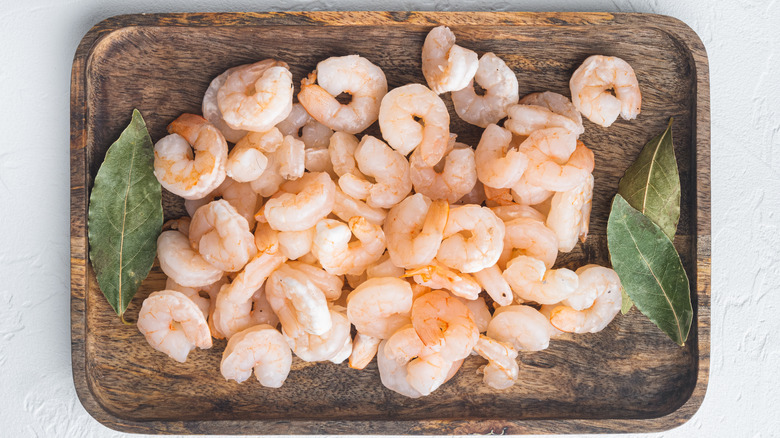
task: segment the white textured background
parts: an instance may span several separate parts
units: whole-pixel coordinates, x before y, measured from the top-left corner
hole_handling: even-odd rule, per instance
[[[91,26],[103,19],[118,14],[143,12],[349,9],[430,10],[564,10],[653,12],[678,17],[694,29],[705,43],[710,63],[712,122],[712,351],[710,380],[706,397],[698,413],[684,426],[655,436],[780,436],[780,387],[778,379],[780,316],[780,265],[780,109],[780,2],[759,0],[677,1],[496,1],[487,6],[481,1],[387,1],[381,5],[368,1],[278,1],[64,0],[0,1],[0,267],[0,437],[41,436],[58,437],[122,435],[96,423],[80,405],[73,387],[70,362],[69,275],[69,102],[70,67],[77,44]]]

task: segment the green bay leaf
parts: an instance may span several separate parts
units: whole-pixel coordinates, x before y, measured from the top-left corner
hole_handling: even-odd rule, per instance
[[[679,345],[683,345],[688,336],[693,316],[688,278],[678,254],[671,241],[661,228],[632,206],[619,193],[614,198],[607,226],[608,247],[613,268],[617,273],[624,289],[637,308],[673,340]]]
[[[626,171],[624,176],[619,183],[618,191],[629,204],[649,218],[660,227],[670,240],[674,239],[680,214],[680,196],[681,190],[678,169],[672,139],[672,118],[668,125],[664,131],[649,141],[644,147],[636,160]]]
[[[116,313],[124,320],[123,315],[139,286],[151,269],[156,253],[156,241],[161,231],[163,216],[161,200],[161,187],[153,172],[153,145],[144,121],[139,111],[134,109],[131,122],[116,141],[109,148],[96,176],[90,197],[88,220],[89,255],[101,290]]]

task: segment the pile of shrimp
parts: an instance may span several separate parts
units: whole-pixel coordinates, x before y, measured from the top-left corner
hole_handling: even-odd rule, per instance
[[[573,99],[548,91],[519,98],[517,77],[502,59],[490,52],[482,55],[456,44],[454,32],[440,25],[429,33],[422,48],[422,66],[427,85],[414,83],[389,90],[383,70],[358,54],[325,59],[303,80],[296,104],[288,63],[270,59],[231,68],[214,79],[203,97],[202,116],[184,113],[168,126],[169,134],[155,144],[155,174],[165,189],[184,198],[189,216],[168,222],[158,240],[158,262],[168,278],[165,290],[152,293],[142,304],[137,325],[152,347],[183,363],[194,348],[210,349],[213,339],[227,339],[220,366],[223,377],[242,383],[253,374],[263,387],[281,387],[290,372],[293,354],[303,361],[331,361],[362,370],[376,357],[381,383],[391,390],[412,398],[428,395],[452,378],[469,355],[478,355],[488,362],[480,369],[486,384],[495,389],[511,388],[522,374],[516,357],[547,348],[551,339],[566,333],[594,333],[606,328],[621,308],[621,283],[615,272],[605,266],[585,265],[575,271],[554,267],[559,252],[568,252],[587,237],[593,190],[594,153],[578,138],[585,131],[581,115],[606,128],[619,116],[632,120],[640,112],[641,98],[634,70],[620,58],[591,55],[573,74],[570,84]],[[459,142],[450,129],[450,114],[440,94],[449,92],[458,118],[485,129],[476,148]],[[359,134],[378,121],[381,137]],[[347,104],[335,98],[344,92],[352,96]]]

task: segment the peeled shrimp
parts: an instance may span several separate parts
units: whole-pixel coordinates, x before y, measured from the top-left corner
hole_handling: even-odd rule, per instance
[[[412,290],[410,284],[401,279],[389,277],[370,278],[358,286],[347,298],[347,316],[351,323],[355,325],[358,332],[375,338],[386,339],[401,327],[409,324],[412,305]]]
[[[150,294],[144,301],[138,316],[137,326],[139,330],[145,337],[150,346],[179,362],[185,362],[188,355],[195,347],[203,349],[211,348],[212,342],[206,318],[196,304],[185,295],[176,291],[164,290]]]
[[[334,219],[324,219],[318,222],[312,248],[312,252],[318,259],[325,270],[334,275],[350,274],[355,275],[362,273],[370,265],[378,260],[385,251],[385,236],[381,227],[370,223],[363,217],[357,216],[349,219],[349,225]],[[356,242],[349,243],[353,234],[357,238]]]
[[[254,293],[252,297],[252,308],[250,316],[251,317],[252,325],[265,324],[276,327],[280,322],[267,299],[264,286],[263,286]]]
[[[176,230],[168,230],[161,233],[157,241],[157,255],[162,271],[180,285],[188,287],[200,287],[209,285],[219,280],[223,276],[223,271],[215,267],[207,261],[191,247],[187,236]]]
[[[212,80],[204,95],[202,103],[202,115],[219,130],[229,142],[236,143],[248,133],[243,130],[236,130],[228,126],[224,120],[218,106],[217,97],[218,91],[226,81],[228,75],[233,72],[236,68],[231,68],[220,74]]]
[[[510,344],[498,341],[480,334],[479,340],[473,350],[489,361],[488,365],[484,367],[483,371],[484,375],[484,381],[487,385],[496,389],[505,389],[514,385],[518,378],[519,368],[516,359],[518,353]]]
[[[446,201],[433,201],[419,193],[408,197],[388,211],[384,226],[385,235],[387,239],[387,248],[391,261],[397,266],[407,268],[415,268],[429,264],[436,255],[442,240],[449,213],[449,206]]]
[[[445,199],[450,203],[456,202],[472,190],[477,181],[477,174],[474,150],[467,145],[460,143],[455,143],[454,147],[443,159],[439,164],[443,164],[443,168],[439,171],[436,166],[427,166],[420,157],[419,149],[414,150],[410,158],[410,178],[416,192],[427,196],[434,200]]]
[[[489,208],[472,205],[466,205],[451,209],[443,234],[443,239],[437,253],[436,258],[443,264],[465,273],[473,273],[491,266],[497,262],[502,251],[505,228],[504,224]]]
[[[456,361],[467,357],[479,339],[479,332],[471,313],[465,305],[456,298],[443,291],[439,290],[426,294],[414,301],[412,308],[412,322],[415,330],[425,345],[437,345],[441,347],[439,352],[444,360]]]
[[[335,185],[327,173],[307,173],[300,179],[286,183],[281,187],[285,193],[275,198],[269,199],[264,206],[264,215],[271,227],[280,231],[302,231],[315,226],[318,221],[328,215],[333,207],[335,195]]]
[[[357,332],[352,344],[352,351],[349,358],[349,367],[355,369],[364,369],[377,354],[379,346],[383,339],[368,336]]]
[[[202,117],[191,114],[183,114],[167,126],[169,135],[159,140],[154,146],[154,173],[161,185],[169,191],[186,199],[200,199],[215,189],[222,183],[226,175],[225,166],[227,158],[227,143],[219,130]]]
[[[616,273],[611,269],[595,265],[587,265],[577,270],[580,285],[574,295],[565,300],[559,305],[550,306],[549,314],[551,324],[556,328],[565,332],[582,333],[595,333],[605,328],[614,318],[620,310],[622,302],[622,286]]]
[[[512,305],[498,308],[488,326],[487,337],[509,344],[518,350],[531,351],[538,351],[546,349],[549,345],[550,338],[554,330],[547,318],[533,307],[522,305]]]
[[[501,206],[510,205],[514,204],[510,189],[506,188],[495,188],[485,185],[484,190],[486,198],[485,205],[489,208],[493,208],[497,206]]]
[[[221,270],[227,272],[234,272],[241,269],[257,251],[254,241],[254,236],[250,231],[247,221],[236,210],[231,204],[224,200],[216,200],[199,208],[193,216],[189,229],[189,240],[192,247],[202,255],[205,260]]]
[[[361,132],[377,120],[381,100],[387,92],[387,80],[381,69],[365,58],[358,55],[332,57],[318,63],[316,70],[302,81],[301,91],[298,95],[298,100],[312,117],[324,125],[334,130],[347,132],[353,134]],[[335,98],[342,93],[349,93],[352,100],[347,104],[342,104]]]
[[[251,132],[241,138],[230,152],[228,158],[226,166],[226,171],[228,176],[240,182],[250,182],[260,177],[267,167],[269,160],[267,155],[275,151],[285,139],[278,129],[273,128],[267,132]]]
[[[545,222],[545,216],[535,208],[529,205],[513,204],[503,205],[490,208],[496,215],[506,223],[518,218],[526,218],[533,219],[540,222]]]
[[[555,233],[541,221],[527,217],[520,217],[505,223],[505,230],[504,247],[498,262],[499,267],[505,268],[508,261],[517,255],[526,255],[542,261],[547,269],[553,266],[557,257],[559,244]]]
[[[479,332],[482,333],[486,332],[490,323],[492,316],[484,298],[481,296],[474,300],[468,300],[460,297],[461,302],[471,311],[474,320]]]
[[[378,260],[367,268],[365,272],[368,279],[378,277],[391,277],[400,278],[404,276],[405,272],[403,268],[394,265],[387,252]]]
[[[228,380],[232,379],[240,383],[248,379],[254,370],[255,376],[263,387],[278,388],[282,386],[290,371],[292,362],[292,354],[283,335],[270,325],[262,324],[247,329],[237,334],[230,339],[224,351],[220,367],[221,374]]]
[[[592,122],[607,128],[616,120],[619,115],[626,120],[634,119],[640,113],[642,100],[636,76],[630,65],[620,58],[594,55],[587,58],[583,63],[573,74],[570,81],[570,86],[573,104],[580,112]],[[614,90],[614,97],[608,90]]]
[[[471,275],[458,272],[440,264],[435,259],[432,264],[427,266],[410,270],[406,272],[405,276],[412,276],[415,282],[424,286],[436,289],[445,289],[450,291],[454,295],[469,300],[473,300],[477,298],[482,289],[480,285]]]
[[[383,138],[392,147],[403,155],[407,155],[416,148],[420,148],[420,157],[427,166],[435,166],[446,153],[449,140],[449,114],[445,104],[439,96],[423,85],[417,84],[409,84],[389,91],[382,100],[379,115],[379,123]],[[415,117],[422,119],[422,123],[416,121]]]
[[[323,335],[331,329],[332,323],[328,306],[324,293],[301,272],[282,264],[269,277],[266,286],[266,296],[271,306],[278,317],[286,333],[294,337],[298,335],[298,330],[317,335]]]
[[[282,184],[287,180],[280,175],[280,168],[283,163],[281,161],[283,158],[280,153],[278,157],[275,152],[267,154],[266,153],[267,163],[260,176],[256,179],[251,181],[250,186],[257,194],[263,197],[269,197],[277,193]]]
[[[535,131],[528,139],[534,146],[526,152],[529,159],[529,165],[526,171],[529,183],[539,186],[545,189],[558,192],[570,190],[585,181],[592,172],[594,167],[594,153],[578,140],[575,150],[567,160],[558,160],[551,156],[550,152],[551,144],[555,143],[559,138],[571,135],[569,131],[562,131],[561,127]]]
[[[473,81],[480,85],[484,90],[484,95],[478,95],[475,91],[472,83],[461,89],[452,92],[451,96],[456,113],[466,122],[484,128],[491,124],[497,123],[507,115],[506,110],[508,106],[518,102],[519,95],[517,78],[514,73],[501,58],[490,52],[485,54],[479,59],[478,67]]]
[[[177,283],[171,278],[166,278],[165,290],[171,290],[180,292],[192,300],[203,313],[208,320],[209,314],[210,302],[209,298],[205,298],[199,294],[201,288],[192,288],[183,286]]]
[[[508,282],[503,278],[501,270],[498,265],[494,265],[476,272],[472,274],[479,284],[498,305],[504,306],[512,304],[514,296]]]
[[[387,215],[387,210],[380,208],[371,207],[364,202],[345,193],[338,187],[336,187],[333,210],[332,213],[342,220],[347,222],[353,217],[358,216],[362,216],[370,223],[375,225],[382,226]]]
[[[557,93],[546,91],[539,93],[532,93],[525,96],[519,100],[519,104],[529,105],[533,105],[546,108],[555,113],[568,118],[575,122],[577,127],[575,132],[581,133],[584,132],[581,113],[577,109],[567,97]]]
[[[292,109],[293,86],[291,74],[286,63],[271,59],[267,59],[256,63],[237,67],[229,73],[224,84],[219,89],[217,95],[218,106],[227,125],[234,129],[258,132],[266,132],[286,118]]]
[[[479,61],[476,53],[455,44],[455,35],[448,27],[438,26],[430,31],[426,37],[422,51],[422,69],[428,85],[437,95],[450,91],[456,91],[467,87],[479,69]]]
[[[305,168],[305,146],[303,142],[290,136],[285,136],[283,142],[275,151],[276,164],[278,165],[278,171],[280,176],[287,180],[295,180],[299,178],[304,174]]]
[[[520,103],[521,104],[512,105],[507,108],[507,113],[509,117],[505,123],[506,128],[519,136],[528,136],[533,132],[540,129],[555,128],[563,128],[571,132],[576,136],[584,132],[581,122],[579,123],[567,114],[563,115],[546,106],[542,106]],[[573,149],[574,145],[570,147]]]
[[[389,389],[407,397],[414,398],[418,398],[423,395],[411,386],[407,380],[407,366],[408,362],[399,362],[393,357],[388,356],[385,352],[385,347],[388,341],[384,340],[379,344],[377,354],[377,365],[379,372],[381,381],[384,386]]]
[[[280,231],[278,234],[279,246],[282,254],[290,260],[295,260],[311,251],[312,246],[315,233],[315,228],[313,227],[306,230],[298,231]]]
[[[572,271],[564,268],[553,270],[547,270],[543,261],[531,257],[520,255],[509,261],[503,275],[515,294],[516,298],[536,302],[540,304],[555,304],[571,296],[578,287],[578,276]]]
[[[458,200],[455,204],[461,205],[470,204],[474,204],[481,205],[486,199],[483,183],[477,179],[476,183],[470,192]]]
[[[516,184],[511,187],[511,194],[515,203],[523,205],[536,205],[547,200],[553,196],[554,192],[539,186],[534,185],[528,182],[528,177],[525,173]]]
[[[476,168],[479,180],[486,186],[494,188],[509,188],[518,183],[528,165],[528,158],[525,152],[509,147],[513,137],[511,132],[494,124],[490,124],[484,131],[475,152]]]
[[[546,223],[547,227],[555,233],[558,239],[559,250],[563,252],[570,252],[576,244],[578,237],[584,242],[588,232],[594,182],[593,176],[589,175],[584,182],[570,190],[556,193],[553,197]]]
[[[323,334],[319,335],[312,334],[298,329],[292,329],[283,325],[283,334],[287,337],[288,343],[291,347],[294,353],[304,361],[311,362],[330,360],[340,355],[347,342],[350,342],[349,348],[351,348],[350,330],[351,326],[349,321],[345,315],[336,307],[330,309],[330,318],[332,322],[331,328]]]
[[[286,136],[292,136],[294,139],[302,141],[305,145],[306,149],[316,149],[327,148],[333,131],[310,116],[304,107],[299,103],[295,103],[288,117],[276,126],[282,134]]]
[[[226,201],[235,208],[238,213],[247,220],[250,230],[254,228],[255,224],[255,220],[254,215],[257,210],[258,202],[257,194],[252,189],[250,184],[237,182],[231,178],[227,177],[221,185],[203,198],[196,200],[185,200],[184,204],[188,214],[193,217],[195,213],[200,207],[211,202],[216,198],[219,197]]]
[[[286,266],[304,274],[309,281],[310,281],[322,291],[328,301],[332,301],[337,299],[341,296],[344,283],[343,279],[339,276],[334,275],[329,273],[322,268],[298,261],[287,261]]]

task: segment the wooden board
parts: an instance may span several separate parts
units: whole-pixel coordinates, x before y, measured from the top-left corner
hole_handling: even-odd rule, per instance
[[[704,46],[690,27],[670,17],[644,14],[575,13],[299,12],[281,13],[132,15],[110,18],[93,27],[82,40],[73,62],[71,92],[71,314],[73,375],[78,395],[87,410],[101,423],[118,430],[147,433],[294,434],[496,434],[652,431],[672,428],[688,420],[702,403],[707,384],[710,347],[710,139],[708,66]],[[521,95],[547,89],[569,95],[568,81],[575,68],[590,54],[618,55],[634,67],[645,99],[638,120],[619,121],[606,130],[587,122],[582,140],[595,151],[596,163],[591,235],[586,244],[561,257],[557,265],[575,267],[588,263],[608,264],[605,233],[609,205],[619,178],[647,140],[664,129],[670,115],[675,117],[674,135],[683,191],[681,219],[676,244],[691,280],[695,318],[687,344],[680,349],[635,309],[597,334],[569,336],[553,341],[546,351],[520,354],[521,377],[516,387],[498,392],[483,385],[476,369],[485,362],[471,357],[454,379],[429,397],[413,401],[381,387],[375,361],[364,372],[329,363],[307,364],[296,359],[286,384],[280,389],[264,389],[254,380],[241,385],[223,380],[218,367],[225,341],[217,342],[211,350],[193,352],[183,365],[149,348],[135,326],[123,326],[102,296],[89,264],[86,222],[89,189],[107,148],[128,122],[133,107],[143,112],[154,141],[164,135],[165,126],[182,112],[199,112],[201,98],[210,80],[228,67],[270,57],[288,61],[297,82],[325,57],[359,53],[384,69],[391,89],[409,82],[422,82],[420,52],[426,32],[439,23],[452,27],[461,45],[482,52],[494,51],[518,74]],[[134,321],[143,298],[163,286],[164,276],[156,265],[129,308],[127,318]],[[453,117],[452,129],[465,143],[476,145],[480,130]],[[166,219],[183,213],[182,201],[168,194],[164,198]]]

